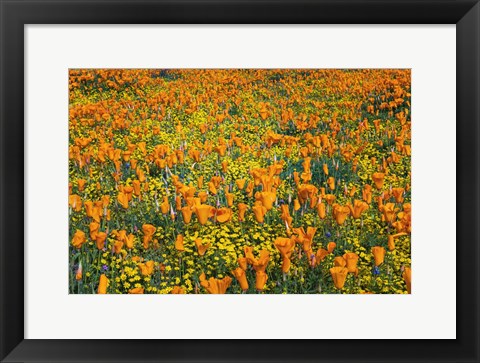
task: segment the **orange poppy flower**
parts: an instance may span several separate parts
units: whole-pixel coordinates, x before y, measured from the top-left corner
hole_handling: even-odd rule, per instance
[[[376,246],[372,248],[372,253],[374,257],[375,265],[376,266],[377,266],[381,265],[384,261],[384,259],[386,252],[385,248],[380,246]]]
[[[186,206],[182,208],[181,207],[181,211],[183,218],[183,220],[185,224],[189,224],[191,220],[192,214],[192,209],[190,206]]]
[[[296,241],[301,244],[304,251],[304,252],[309,253],[311,250],[311,246],[313,242],[313,239],[317,229],[316,227],[312,227],[308,226],[306,233],[303,227],[299,228],[295,228],[293,229],[296,234],[297,234]]]
[[[140,263],[137,265],[140,269],[142,275],[145,276],[149,276],[153,273],[154,269],[154,265],[155,265],[154,261],[151,261],[151,260],[144,263]]]
[[[336,196],[331,194],[326,194],[324,197],[324,198],[326,201],[328,205],[332,205],[334,202],[336,198]]]
[[[208,219],[211,215],[213,207],[209,205],[201,204],[200,205],[194,206],[194,211],[200,224],[203,225],[207,223]]]
[[[116,254],[120,254],[123,247],[124,246],[124,242],[122,241],[115,241],[113,247],[113,249]]]
[[[334,266],[346,267],[346,261],[342,256],[339,256],[335,257],[333,263],[334,261]]]
[[[298,211],[301,207],[301,205],[298,199],[295,199],[294,202],[294,211]]]
[[[348,269],[344,267],[338,266],[329,269],[335,286],[338,289],[343,289],[348,273]]]
[[[218,194],[217,193],[217,189],[214,183],[213,182],[209,182],[208,184],[208,188],[211,194],[212,193],[214,195]]]
[[[149,243],[152,239],[153,235],[156,231],[156,227],[150,224],[143,224],[142,226],[142,230],[144,234],[143,239],[143,245],[144,249],[147,249],[149,245]]]
[[[317,212],[319,216],[321,219],[325,219],[326,215],[326,205],[322,202],[317,204]]]
[[[170,206],[167,195],[163,197],[163,201],[160,205],[161,211],[164,215],[168,213],[170,209]]]
[[[198,198],[200,198],[200,202],[203,203],[205,203],[206,202],[208,198],[208,194],[207,193],[202,191],[198,193]]]
[[[383,173],[377,172],[372,174],[372,179],[374,183],[376,188],[380,191],[383,187],[385,174]]]
[[[131,289],[127,292],[130,294],[144,294],[144,288],[140,287],[136,287],[136,288]]]
[[[265,206],[256,204],[252,208],[252,212],[253,210],[256,219],[258,223],[264,223],[264,218],[267,211],[266,207]]]
[[[94,221],[92,221],[89,226],[90,238],[93,240],[95,240],[100,227],[100,224]]]
[[[205,245],[203,245],[202,240],[201,238],[196,238],[195,240],[195,244],[197,248],[197,251],[200,256],[204,256],[207,250],[210,246],[210,243]]]
[[[73,237],[71,242],[74,248],[80,249],[82,246],[86,241],[86,236],[84,232],[80,230],[77,229]]]
[[[348,206],[350,210],[351,214],[353,218],[358,219],[361,217],[362,213],[366,211],[369,207],[367,203],[363,201],[359,200],[354,200],[354,202],[353,206],[349,202]]]
[[[396,217],[396,213],[400,209],[396,208],[394,203],[388,203],[380,206],[380,210],[382,213],[382,220],[383,220],[391,224],[395,221]]]
[[[175,242],[175,249],[180,252],[184,252],[185,251],[184,246],[184,239],[183,235],[179,234],[180,235],[177,235]]]
[[[241,222],[245,220],[245,213],[248,208],[249,208],[247,204],[243,203],[239,203],[238,206],[238,218]]]
[[[225,294],[232,281],[232,279],[228,276],[227,276],[222,279],[216,279],[212,277],[210,277],[207,281],[204,273],[202,273],[199,279],[200,281],[201,286],[202,286],[206,289],[208,293],[213,294]]]
[[[238,188],[238,189],[243,190],[245,186],[246,180],[244,179],[238,179],[236,180],[236,184]]]
[[[263,291],[265,287],[266,281],[267,283],[268,278],[267,274],[263,271],[257,271],[256,274],[256,289],[259,291]]]
[[[252,264],[255,271],[265,271],[266,268],[268,264],[270,258],[270,254],[268,250],[261,250],[259,254],[260,255],[258,259],[254,260],[253,259],[253,264]]]
[[[230,221],[232,217],[233,213],[232,209],[228,208],[220,208],[216,210],[216,221],[218,221],[220,223],[224,223]]]
[[[333,177],[329,177],[327,181],[328,187],[329,185],[330,190],[334,190],[335,188],[335,179]]]
[[[140,181],[138,180],[133,180],[132,183],[133,188],[133,192],[136,196],[140,196],[141,188]]]
[[[283,259],[282,266],[282,272],[286,273],[287,272],[289,271],[290,267],[290,258],[294,250],[295,244],[295,239],[293,238],[289,238],[277,237],[274,243],[275,247],[279,250],[281,255]]]
[[[272,209],[274,203],[276,199],[276,193],[274,192],[270,192],[266,191],[260,193],[260,199],[263,205],[266,209],[267,211]]]
[[[171,294],[184,294],[186,293],[185,289],[179,286],[174,286],[170,293]]]
[[[82,202],[80,196],[79,196],[75,194],[71,194],[73,195],[69,195],[69,204],[72,208],[72,210],[76,212],[80,212],[82,208]]]
[[[244,291],[248,290],[249,287],[248,282],[246,276],[245,270],[240,267],[239,267],[232,271],[232,273],[239,283],[242,290]]]
[[[281,215],[281,219],[288,224],[286,225],[291,227],[293,219],[290,215],[288,205],[286,204],[282,204],[281,207],[282,214]]]
[[[328,253],[332,253],[336,247],[336,243],[334,242],[329,242],[327,245],[327,247]]]
[[[205,177],[201,176],[199,177],[198,177],[197,181],[197,185],[199,189],[203,188],[203,184],[204,178]]]
[[[405,189],[403,188],[392,188],[392,193],[395,199],[396,203],[403,203],[404,199],[404,195]]]
[[[325,258],[329,253],[328,251],[322,248],[319,248],[316,253],[313,259],[312,258],[312,263],[314,266],[318,266]]]
[[[119,192],[117,198],[117,200],[121,206],[125,209],[128,209],[129,206],[128,201],[128,197],[125,193],[121,192]]]
[[[101,274],[103,275],[100,275],[99,283],[97,293],[100,294],[106,294],[107,292],[107,288],[109,283],[109,279],[107,278],[105,274]]]
[[[247,264],[248,262],[246,257],[239,257],[237,260],[238,263],[241,268],[246,271],[247,269]]]
[[[234,197],[235,197],[234,193],[226,193],[225,196],[226,196],[227,204],[230,207],[234,206],[233,205]]]
[[[133,234],[129,234],[125,239],[125,244],[128,249],[132,249],[134,246],[134,238],[135,238]]]
[[[342,206],[338,204],[334,204],[336,205],[333,205],[333,215],[338,225],[343,225],[347,217],[350,213],[350,210],[348,206]]]
[[[177,211],[180,211],[182,208],[182,200],[180,195],[177,195],[175,198],[175,207]]]
[[[84,190],[86,184],[86,180],[82,179],[78,179],[77,181],[78,189],[80,192]]]
[[[94,206],[93,207],[93,202],[88,200],[84,202],[84,205],[87,217],[92,217],[93,210]],[[127,207],[128,209],[128,206]]]
[[[96,235],[95,239],[97,248],[100,250],[101,250],[105,247],[105,243],[107,236],[108,235],[104,232],[98,232]]]
[[[351,252],[349,253],[345,253],[343,256],[343,257],[346,262],[346,269],[347,267],[349,273],[353,273],[356,275],[358,275],[358,269],[357,264],[359,257],[356,253]]]

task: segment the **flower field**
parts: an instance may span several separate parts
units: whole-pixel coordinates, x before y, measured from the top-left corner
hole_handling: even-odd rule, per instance
[[[371,69],[345,70],[325,69],[239,70],[73,69],[69,71],[69,293],[74,294],[263,294],[405,294],[411,291],[411,173],[410,70]]]

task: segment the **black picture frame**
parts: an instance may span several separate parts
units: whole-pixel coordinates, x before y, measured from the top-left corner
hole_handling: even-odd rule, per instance
[[[1,260],[0,323],[0,360],[6,362],[114,362],[159,361],[206,362],[211,361],[254,362],[298,361],[355,362],[479,362],[479,196],[480,47],[480,5],[478,0],[409,0],[405,1],[367,0],[279,0],[275,1],[155,0],[129,1],[51,0],[47,1],[25,0],[0,0],[1,26],[1,44],[0,201],[0,256]],[[457,97],[456,141],[457,163],[456,177],[457,189],[456,231],[457,275],[457,340],[221,340],[24,340],[24,147],[24,25],[29,24],[154,24],[158,23],[213,24],[217,23],[270,24],[456,24]]]

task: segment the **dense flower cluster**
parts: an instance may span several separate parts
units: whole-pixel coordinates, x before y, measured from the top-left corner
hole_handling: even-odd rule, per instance
[[[69,265],[70,293],[129,294],[158,293],[273,293],[277,294],[332,293],[410,293],[411,285],[411,178],[410,70],[252,70],[139,70],[77,69],[69,73]]]

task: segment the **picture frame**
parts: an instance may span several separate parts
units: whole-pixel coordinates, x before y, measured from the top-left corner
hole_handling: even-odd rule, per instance
[[[1,113],[0,252],[1,263],[0,322],[0,358],[2,362],[89,361],[255,361],[263,362],[290,361],[358,362],[363,361],[408,362],[433,361],[480,362],[479,347],[479,165],[479,159],[480,17],[480,5],[478,0],[451,1],[360,1],[348,0],[340,2],[315,0],[293,1],[167,1],[149,0],[140,2],[115,0],[91,1],[22,1],[2,0],[1,71]],[[24,170],[24,121],[24,25],[29,24],[180,24],[192,24],[456,24],[457,52],[457,168],[456,173],[457,220],[457,339],[449,340],[302,340],[134,340],[82,340],[34,340],[24,339],[24,230],[25,175]]]

